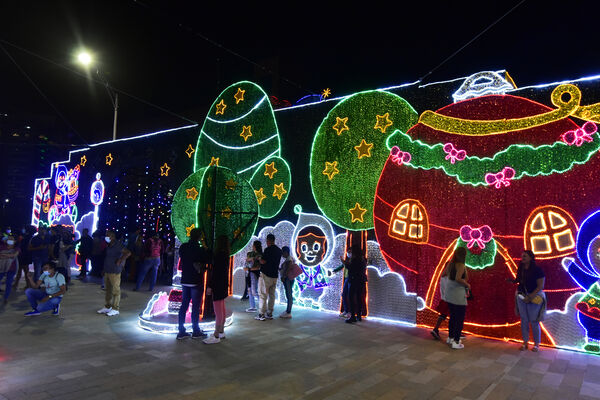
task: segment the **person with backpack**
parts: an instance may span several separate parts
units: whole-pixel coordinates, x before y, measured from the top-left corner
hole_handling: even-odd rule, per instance
[[[57,272],[57,268],[54,262],[49,261],[42,264],[43,271],[39,279],[36,283],[33,282],[30,273],[27,274],[27,279],[31,288],[26,289],[26,296],[32,308],[32,311],[25,313],[24,316],[36,316],[46,311],[53,310],[52,315],[59,316],[60,304],[66,291],[66,284],[65,277],[61,274]],[[46,289],[38,289],[43,283]]]
[[[465,318],[467,304],[468,290],[470,290],[470,285],[468,282],[468,277],[465,265],[466,251],[466,247],[458,247],[455,251],[452,259],[447,265],[445,271],[448,277],[445,288],[445,299],[448,304],[450,313],[449,326],[449,336],[446,342],[454,349],[463,349],[464,347],[460,340]]]
[[[155,232],[150,239],[145,242],[145,247],[144,260],[141,268],[138,272],[136,286],[134,290],[135,291],[139,290],[147,274],[150,273],[149,291],[153,291],[156,282],[158,271],[161,261],[161,255],[163,251],[163,243],[159,236],[158,232]]]

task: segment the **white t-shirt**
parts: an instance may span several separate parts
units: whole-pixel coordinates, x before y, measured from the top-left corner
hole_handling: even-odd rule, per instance
[[[57,272],[56,271],[53,277],[47,275],[42,278],[45,286],[46,294],[52,295],[61,291],[60,286],[64,285],[66,284],[65,279],[63,275]],[[62,295],[59,296],[62,297]]]

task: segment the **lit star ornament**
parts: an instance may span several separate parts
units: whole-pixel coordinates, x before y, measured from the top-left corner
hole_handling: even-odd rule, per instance
[[[323,99],[327,98],[331,95],[331,91],[330,88],[327,88],[322,91],[321,96]]]
[[[199,193],[195,187],[193,187],[189,189],[186,189],[186,198],[195,201]]]
[[[357,222],[364,222],[363,218],[367,210],[361,207],[359,203],[356,203],[354,208],[350,209],[349,210],[350,213],[352,217],[352,223]]]
[[[334,162],[325,162],[326,166],[322,173],[327,176],[329,180],[332,180],[335,175],[340,173],[337,167],[338,163],[337,161],[332,161]]]
[[[266,169],[264,173],[265,176],[269,176],[270,179],[273,179],[274,174],[278,172],[274,165],[275,163],[273,160],[273,162],[269,164],[265,164],[265,169]]]
[[[274,185],[274,188],[273,197],[277,197],[280,201],[282,197],[287,192],[284,188],[284,186],[283,181],[282,183]]]
[[[255,196],[256,194],[257,200],[259,205],[262,205],[262,201],[267,197],[264,193],[264,189],[262,187],[258,190],[254,190]]]
[[[372,142],[371,144],[367,143],[363,138],[360,144],[354,147],[355,149],[358,153],[358,159],[362,159],[364,157],[371,157],[371,150],[373,146]]]
[[[215,157],[217,158],[211,156],[211,160],[209,166],[219,166],[219,157]]]
[[[241,133],[240,134],[240,138],[241,136],[244,140],[245,143],[248,139],[248,138],[252,136],[251,127],[252,126],[243,126],[243,129]]]
[[[234,238],[236,238],[244,236],[244,232],[238,227],[234,232]]]
[[[160,167],[161,172],[161,176],[168,176],[169,170],[171,169],[165,161],[165,163],[164,165]]]
[[[243,90],[240,88],[238,88],[236,94],[234,95],[235,101],[236,99],[236,104],[237,104],[242,101],[244,101],[244,98],[245,90]]]
[[[228,207],[224,208],[221,213],[222,217],[227,218],[225,219],[230,219],[230,218],[232,214],[232,210]]]
[[[187,155],[190,159],[195,151],[195,150],[191,144],[189,144],[187,150],[186,148],[185,152]]]
[[[222,98],[221,100],[216,106],[216,112],[217,116],[219,114],[224,115],[224,112],[227,106],[224,102],[224,101]]]
[[[195,224],[193,224],[190,226],[185,228],[186,230],[186,235],[189,237],[191,233],[191,229],[192,231],[195,227]]]
[[[83,155],[80,160],[80,164],[81,166],[85,166],[85,165],[87,161],[86,155]]]
[[[112,164],[113,158],[113,157],[111,153],[108,153],[110,154],[106,156],[106,164],[110,166]]]
[[[348,125],[347,127],[348,117],[343,118],[337,117],[336,118],[336,122],[333,128],[337,133],[337,135],[341,135],[344,131],[350,130],[349,129]]]
[[[389,119],[389,112],[382,115],[376,115],[376,119],[377,121],[374,127],[374,129],[378,129],[383,133],[385,133],[388,127],[390,127],[393,123],[393,121]]]
[[[237,182],[232,179],[230,179],[226,181],[225,184],[226,189],[233,190],[231,191],[235,190],[235,188],[237,184]]]

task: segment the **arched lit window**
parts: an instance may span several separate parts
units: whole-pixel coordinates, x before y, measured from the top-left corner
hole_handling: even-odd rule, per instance
[[[524,228],[524,245],[525,249],[533,251],[536,256],[541,259],[548,259],[562,257],[573,252],[575,248],[575,239],[578,228],[573,218],[566,211],[559,207],[551,205],[546,205],[537,208],[530,214]]]
[[[388,233],[390,237],[404,241],[418,243],[425,243],[428,241],[429,229],[429,225],[427,213],[424,206],[417,200],[411,199],[407,199],[400,202],[395,208],[391,216]]]

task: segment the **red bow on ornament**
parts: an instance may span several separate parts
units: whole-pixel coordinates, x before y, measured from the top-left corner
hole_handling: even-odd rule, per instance
[[[473,228],[469,225],[461,226],[460,232],[460,236],[463,241],[467,243],[467,247],[470,249],[476,244],[481,249],[485,249],[485,243],[487,243],[492,239],[493,235],[491,228],[487,225],[477,228]]]
[[[498,189],[502,187],[502,185],[506,186],[510,186],[510,180],[514,177],[516,173],[514,169],[510,167],[505,167],[503,170],[497,173],[487,173],[485,176],[485,180],[488,185],[493,185]]]
[[[400,166],[404,163],[406,163],[410,162],[411,158],[411,154],[408,152],[404,152],[400,150],[398,146],[393,146],[390,152],[391,157],[391,161],[395,163],[399,166]]]
[[[466,151],[464,150],[457,150],[452,143],[446,143],[443,147],[444,152],[448,154],[447,155],[444,159],[448,160],[448,158],[453,165],[457,160],[460,161],[464,160],[466,156]]]
[[[575,145],[579,147],[585,142],[593,142],[592,134],[597,133],[597,125],[589,121],[584,123],[582,127],[575,130],[568,131],[561,136],[561,140],[565,143],[569,145]]]

